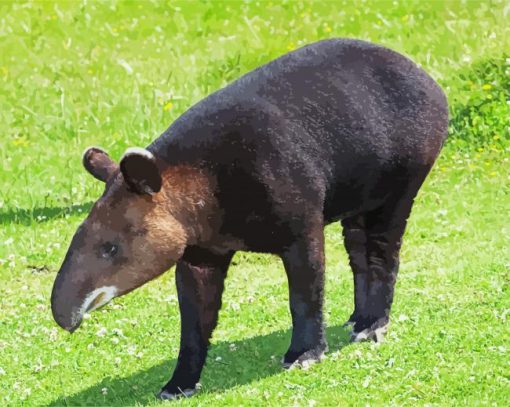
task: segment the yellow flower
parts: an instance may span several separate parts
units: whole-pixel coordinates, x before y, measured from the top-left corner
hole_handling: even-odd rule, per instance
[[[484,84],[482,87],[483,90],[490,90],[492,87],[492,85],[490,84]]]
[[[293,50],[295,49],[295,45],[292,43],[288,45],[287,48],[289,51]]]
[[[173,103],[171,102],[169,102],[164,105],[163,110],[168,112],[169,111],[172,109],[173,105]]]
[[[12,141],[15,146],[26,147],[30,144],[29,143],[25,138],[18,138]]]
[[[330,28],[327,24],[324,29],[324,31],[330,33],[332,31],[331,26]]]

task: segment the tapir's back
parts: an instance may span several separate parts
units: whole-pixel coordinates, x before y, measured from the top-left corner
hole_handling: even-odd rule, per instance
[[[196,141],[221,142],[222,137],[218,135],[228,128],[233,129],[256,124],[272,126],[277,120],[289,127],[285,137],[307,144],[311,140],[315,139],[328,150],[333,146],[360,143],[370,145],[378,144],[379,151],[388,149],[390,140],[405,146],[423,142],[419,135],[400,132],[401,127],[428,127],[427,138],[434,138],[434,127],[441,127],[437,138],[445,138],[444,126],[447,121],[447,108],[446,99],[441,89],[422,69],[405,57],[384,47],[359,40],[345,39],[332,39],[315,43],[287,54],[246,74],[238,80],[201,101],[177,120],[157,143],[191,143]],[[252,133],[244,131],[238,137],[249,139]],[[305,133],[304,140],[298,137],[297,127]],[[209,128],[208,132],[200,132],[197,127]]]
[[[347,145],[358,142],[365,143],[365,147],[376,144],[379,150],[391,150],[390,141],[399,143],[398,148],[423,142],[419,134],[410,134],[400,130],[423,127],[427,139],[438,137],[442,139],[446,136],[444,129],[447,119],[447,106],[446,99],[441,89],[422,69],[405,57],[389,49],[363,41],[347,39],[332,39],[313,44],[281,57],[240,79],[233,87],[241,93],[260,97],[277,108],[289,122],[298,123],[305,129],[308,137],[315,138],[324,146]],[[434,127],[439,125],[441,134],[434,135]]]
[[[317,158],[318,164],[334,163],[337,169],[335,178],[346,172],[345,161],[348,157],[354,157],[358,165],[365,160],[367,164],[375,161],[387,163],[396,159],[402,164],[432,164],[446,136],[448,117],[447,103],[443,92],[433,79],[409,59],[389,49],[363,41],[347,39],[334,39],[319,42],[290,53],[248,74],[232,85],[232,92],[247,98],[260,98],[287,129],[284,136],[278,136],[302,147],[311,153],[309,159]]]
[[[264,195],[264,199],[278,201],[282,190],[300,199],[304,196],[324,206],[327,218],[337,218],[356,207],[361,208],[381,180],[399,173],[432,165],[446,136],[448,117],[446,99],[441,89],[425,72],[404,56],[383,47],[362,41],[347,39],[333,39],[315,43],[285,55],[251,72],[197,104],[177,120],[149,149],[171,162],[201,162],[215,168],[226,188],[236,191],[245,189],[247,194]],[[235,208],[249,204],[255,199],[251,197],[245,202],[236,202]]]

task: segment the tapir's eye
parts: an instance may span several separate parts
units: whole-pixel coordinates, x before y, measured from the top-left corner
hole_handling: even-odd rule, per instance
[[[118,246],[110,242],[105,242],[101,247],[101,256],[106,259],[113,257],[117,253],[118,249]]]

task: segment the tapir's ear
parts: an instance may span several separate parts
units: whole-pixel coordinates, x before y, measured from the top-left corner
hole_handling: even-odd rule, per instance
[[[147,194],[151,195],[160,191],[162,184],[162,180],[161,175],[156,163],[156,160],[152,153],[147,150],[142,148],[134,147],[127,150],[121,159],[120,164],[120,169],[126,182],[133,191],[142,194]]]
[[[118,166],[109,156],[106,152],[101,149],[97,147],[91,147],[86,149],[83,155],[82,159],[83,165],[87,171],[97,179],[101,181],[106,182],[115,171],[117,170]]]

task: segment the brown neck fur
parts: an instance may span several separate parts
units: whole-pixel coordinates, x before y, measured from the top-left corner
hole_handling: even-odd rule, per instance
[[[215,183],[214,177],[209,174],[204,170],[191,166],[171,166],[162,175],[163,180],[162,191],[154,198],[161,204],[161,208],[165,208],[181,225],[186,235],[186,240],[188,245],[193,245],[203,241],[209,240],[214,232],[214,226],[211,222],[212,216],[217,210],[217,201],[214,195]]]

